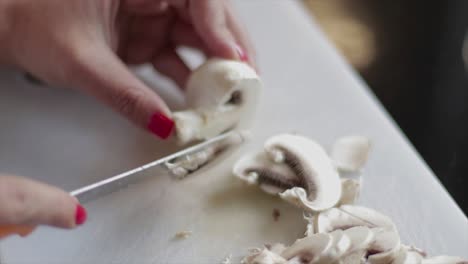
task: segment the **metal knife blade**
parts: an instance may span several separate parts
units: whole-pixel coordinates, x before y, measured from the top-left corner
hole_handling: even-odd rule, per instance
[[[170,172],[174,172],[178,163],[177,161],[191,160],[193,156],[206,150],[217,148],[221,150],[230,145],[238,145],[246,140],[245,132],[234,131],[230,131],[208,140],[170,155],[144,165],[103,180],[78,189],[70,192],[71,195],[76,197],[82,204],[98,198],[102,196],[124,188],[130,184],[135,183],[145,178],[157,176],[160,174]],[[151,173],[144,173],[151,169]],[[187,173],[190,173],[194,170],[191,170]]]

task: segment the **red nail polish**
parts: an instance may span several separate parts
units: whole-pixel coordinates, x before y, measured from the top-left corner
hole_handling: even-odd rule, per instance
[[[81,225],[86,221],[87,217],[87,213],[85,208],[79,204],[78,204],[76,208],[75,221],[77,225]]]
[[[153,115],[150,120],[148,125],[148,129],[153,133],[163,139],[167,139],[171,134],[174,128],[174,122],[163,114],[158,112]]]
[[[238,45],[236,45],[236,50],[238,54],[241,61],[246,62],[249,60],[247,53],[243,50],[243,48]]]

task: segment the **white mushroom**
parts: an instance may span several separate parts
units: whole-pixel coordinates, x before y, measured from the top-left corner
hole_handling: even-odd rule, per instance
[[[341,197],[341,190],[342,188],[339,175],[325,151],[321,146],[312,140],[302,136],[287,134],[283,134],[270,138],[265,144],[265,152],[270,153],[269,156],[279,157],[283,157],[284,163],[288,165],[301,182],[301,186],[290,189],[280,194],[282,198],[299,205],[309,211],[323,211],[336,205]],[[281,161],[281,159],[276,159],[276,161]]]
[[[175,122],[177,137],[181,143],[187,143],[196,140],[201,140],[215,136],[225,131],[233,128],[240,129],[244,129],[250,126],[252,114],[256,107],[260,91],[263,85],[259,77],[251,67],[244,63],[230,60],[218,59],[210,59],[193,72],[187,83],[186,90],[186,96],[187,104],[189,109],[185,111],[176,112],[172,115]]]
[[[360,194],[361,184],[361,178],[355,179],[346,178],[341,180],[342,184],[342,194],[340,200],[338,204],[340,205],[347,204],[354,204],[358,199]]]
[[[349,237],[341,230],[337,230],[329,234],[332,236],[332,246],[323,254],[324,256],[320,259],[319,263],[332,263],[340,259],[347,253],[351,246],[351,241]]]
[[[428,259],[423,259],[421,263],[424,264],[468,264],[468,260],[463,259],[459,257],[447,256],[435,256],[437,257],[426,258]]]
[[[367,253],[367,249],[372,242],[373,242],[375,237],[373,232],[367,227],[361,226],[353,227],[344,231],[350,240],[350,246],[348,250],[344,255],[342,259],[342,263],[361,263],[365,262],[365,258]]]
[[[397,257],[401,247],[400,238],[396,230],[392,229],[391,230],[383,228],[372,228],[371,230],[374,232],[375,238],[367,250],[367,254],[368,256],[367,260],[369,264],[383,264],[392,263]]]
[[[413,247],[409,247],[405,245],[402,245],[399,252],[397,257],[396,258],[393,262],[393,263],[398,264],[421,264],[421,263],[424,258],[425,254],[419,251],[414,249]]]
[[[266,248],[262,249],[255,249],[251,250],[249,255],[244,258],[241,262],[243,264],[286,264],[287,260],[280,256],[281,252],[283,250],[284,246],[280,244],[278,244],[279,246],[271,248],[271,249]],[[281,251],[278,251],[278,248],[281,249]]]
[[[334,144],[331,153],[331,157],[335,165],[339,170],[352,172],[357,171],[362,168],[367,160],[370,149],[371,144],[369,139],[365,137],[359,136],[348,136],[338,139]]]
[[[309,219],[308,218],[311,232],[322,233],[328,233],[338,229],[345,230],[358,226],[364,226],[370,228],[374,228],[378,227],[391,230],[396,230],[395,226],[390,218],[371,209],[359,206],[344,205],[337,208],[332,208],[321,213]]]
[[[317,263],[324,255],[326,251],[330,249],[333,245],[333,237],[329,234],[315,234],[312,236],[308,237],[297,240],[294,244],[284,250],[282,254],[281,253],[282,257],[289,261],[293,263]],[[296,262],[293,261],[296,260]]]

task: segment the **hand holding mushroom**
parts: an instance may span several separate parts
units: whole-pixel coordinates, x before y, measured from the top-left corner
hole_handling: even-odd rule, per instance
[[[162,138],[168,138],[173,131],[172,113],[163,100],[131,72],[126,64],[137,65],[149,63],[158,71],[172,79],[180,88],[184,88],[192,71],[177,54],[177,47],[186,46],[200,50],[209,58],[214,57],[247,62],[250,66],[255,67],[255,53],[248,36],[235,15],[233,9],[227,0],[69,0],[65,1],[47,0],[7,0],[0,3],[0,63],[18,67],[49,83],[74,87],[98,99],[136,124]]]
[[[156,70],[172,79],[180,88],[184,88],[192,71],[177,54],[177,47],[188,46],[199,50],[209,58],[216,57],[248,63],[228,62],[220,59],[201,68],[189,82],[187,92],[189,105],[195,109],[177,115],[178,136],[185,142],[206,137],[238,125],[238,118],[252,102],[247,95],[245,79],[253,80],[256,88],[258,78],[251,67],[255,68],[255,53],[248,36],[239,22],[227,0],[28,0],[1,0],[0,5],[0,65],[18,67],[51,84],[74,87],[106,104],[139,126],[164,139],[173,134],[174,123],[170,109],[158,95],[135,76],[127,65],[151,64]],[[84,222],[85,211],[70,195],[59,189],[18,177],[0,176],[0,224],[45,224],[70,228]],[[203,69],[213,72],[216,77],[224,78],[219,84],[203,73]],[[231,66],[239,70],[240,75],[230,70]],[[199,122],[192,130],[190,122]],[[255,99],[257,90],[252,90]]]

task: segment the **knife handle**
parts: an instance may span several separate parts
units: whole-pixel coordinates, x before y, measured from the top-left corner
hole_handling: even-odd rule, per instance
[[[28,235],[34,231],[35,227],[31,226],[21,225],[0,225],[0,239],[4,238],[11,235],[19,235],[23,237],[27,236]]]

